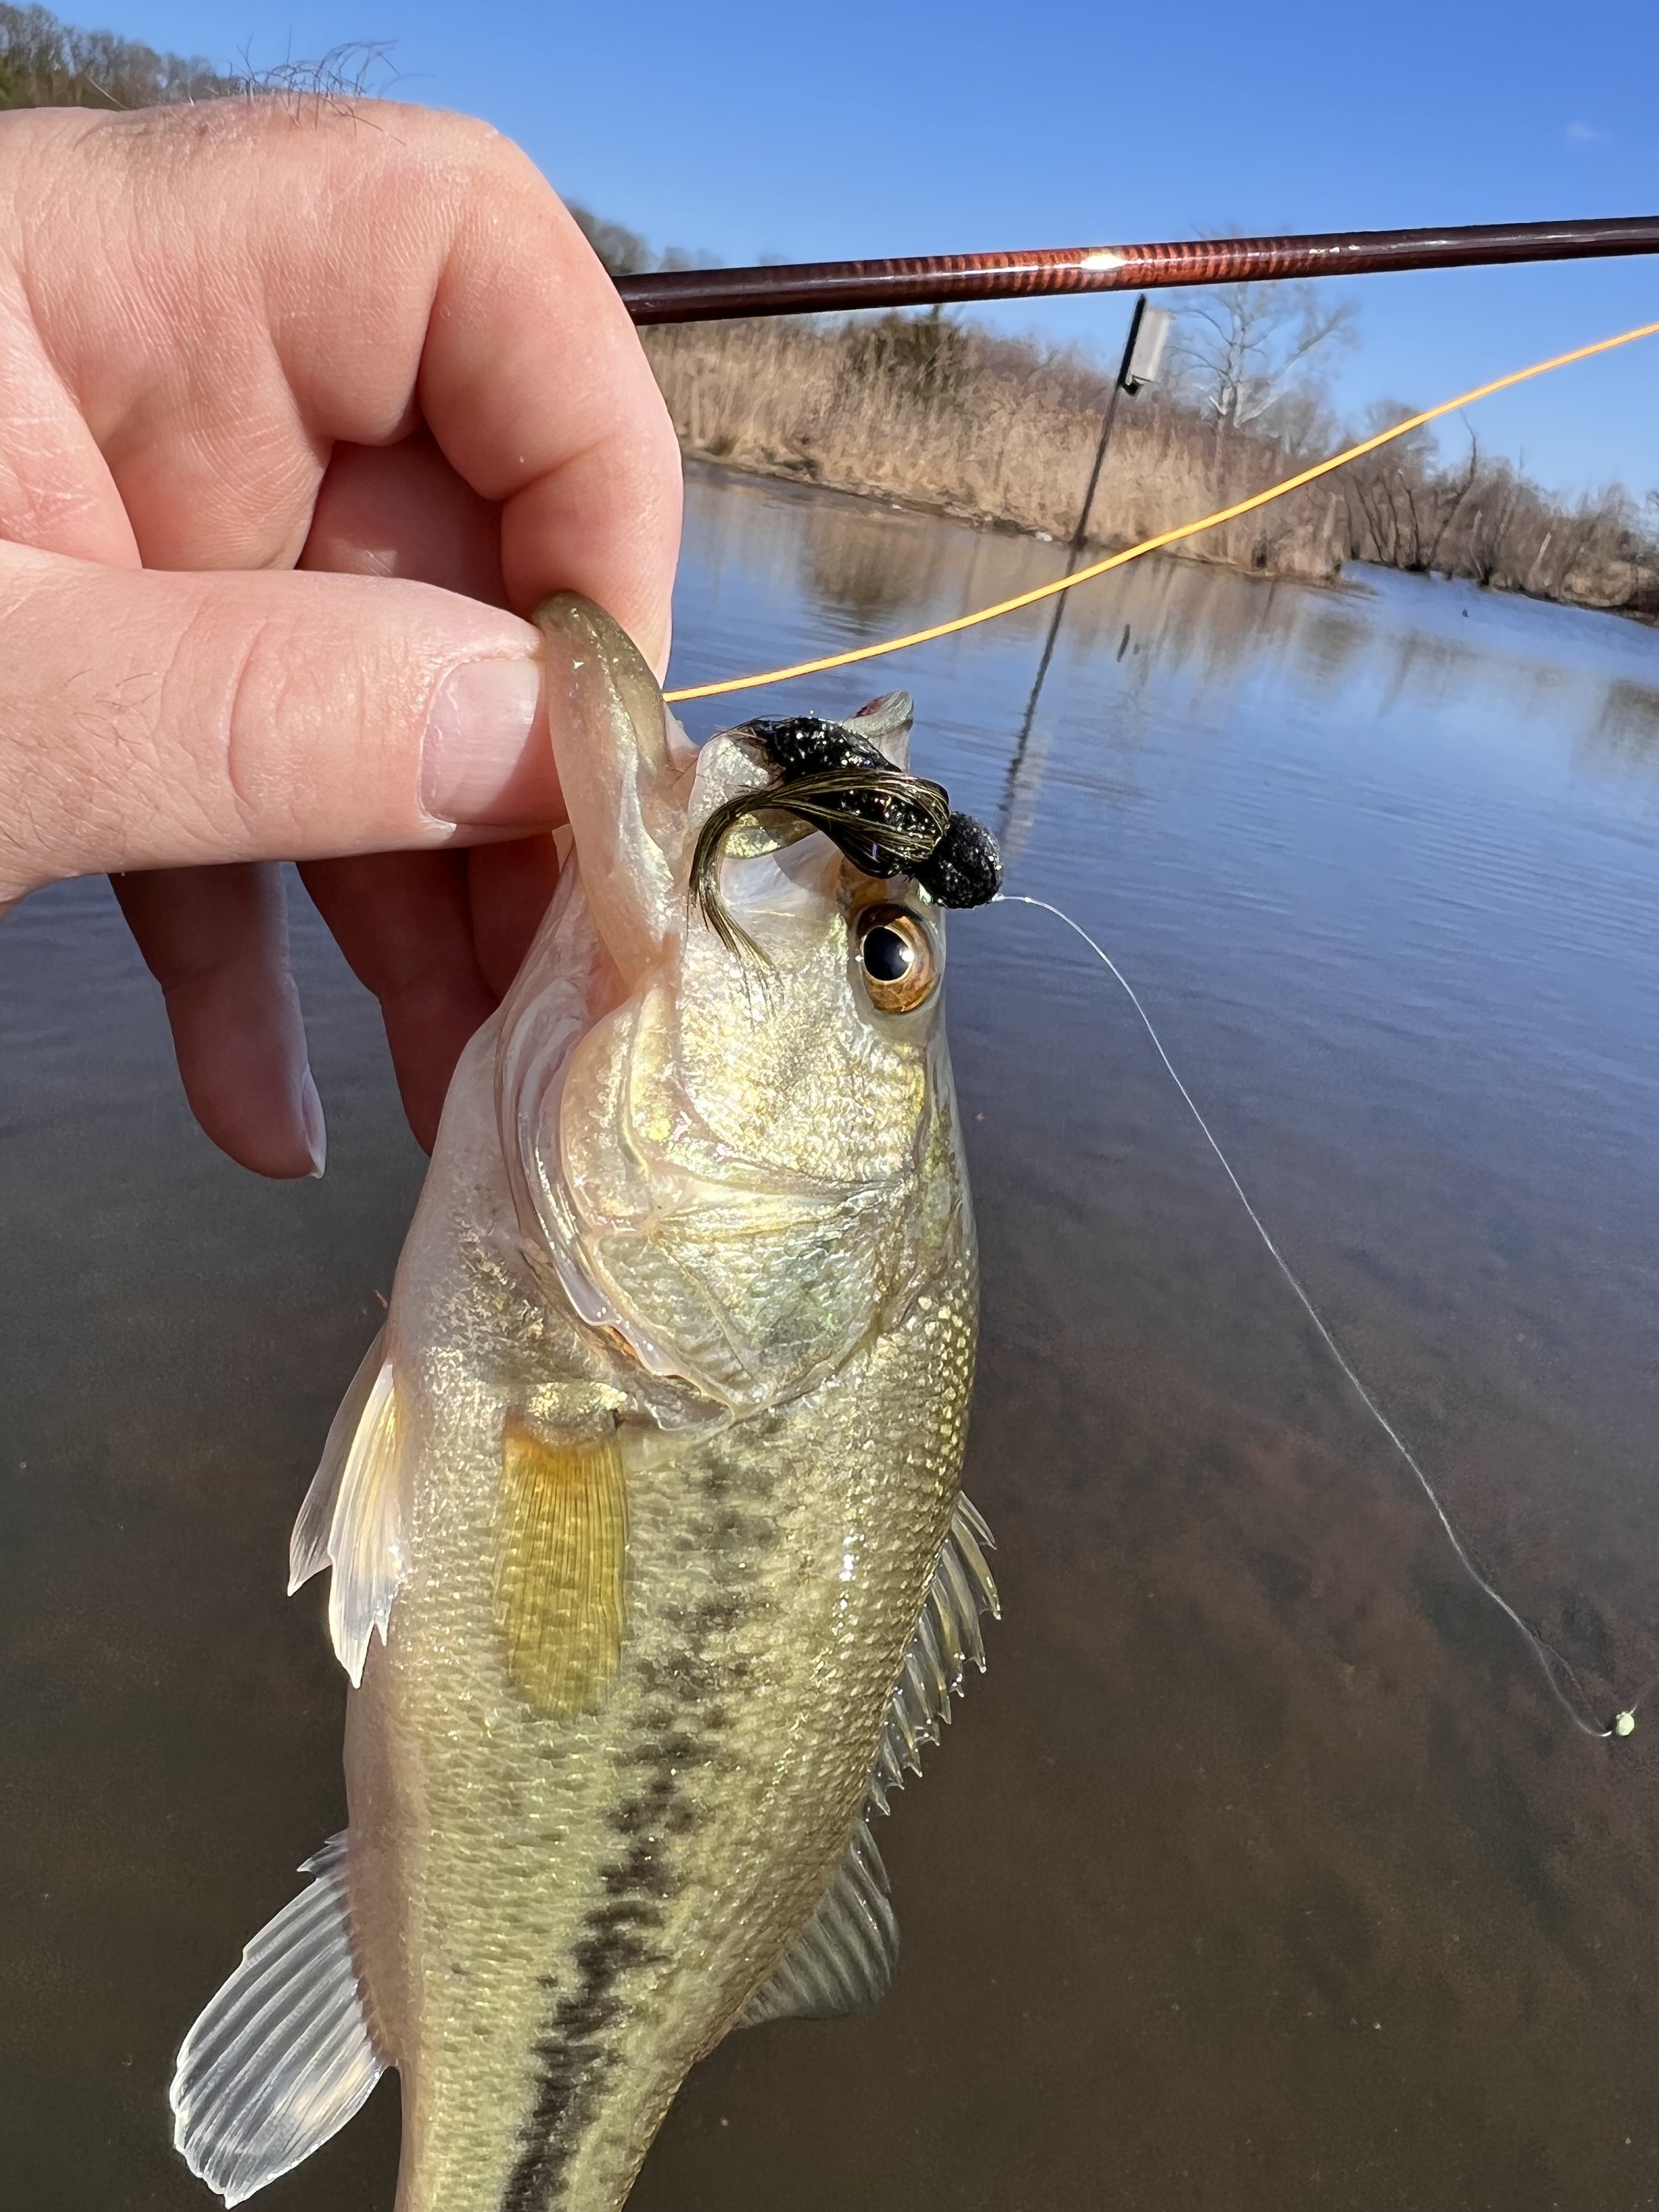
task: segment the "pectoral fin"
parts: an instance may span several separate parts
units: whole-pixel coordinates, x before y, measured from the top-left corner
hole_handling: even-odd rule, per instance
[[[368,2027],[352,1958],[345,1868],[348,1838],[335,1837],[301,1869],[315,1878],[251,1941],[240,1964],[191,2027],[179,2055],[169,2098],[175,2117],[174,2142],[192,2172],[234,2206],[297,2165],[345,2124],[367,2099],[384,2066]]]
[[[404,1504],[393,1370],[385,1357],[383,1334],[371,1346],[337,1415],[291,1538],[289,1595],[325,1565],[332,1565],[328,1620],[333,1645],[355,1687],[360,1684],[372,1634],[386,1635],[392,1603],[404,1571]]]
[[[548,1441],[512,1417],[503,1435],[500,1545],[495,1586],[495,1613],[514,1681],[532,1705],[556,1718],[601,1710],[618,1668],[624,1620],[627,1503],[621,1451],[614,1434]]]

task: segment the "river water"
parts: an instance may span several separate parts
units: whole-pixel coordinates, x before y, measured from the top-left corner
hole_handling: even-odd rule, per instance
[[[907,1947],[895,1996],[866,2021],[781,2026],[731,2039],[687,2083],[631,2199],[632,2212],[1227,2212],[1622,2211],[1659,2201],[1659,1695],[1628,1742],[1589,1741],[1562,1716],[1522,1639],[1462,1574],[1428,1504],[1313,1335],[1109,975],[1057,921],[1005,907],[953,924],[951,1023],[984,1247],[985,1340],[967,1486],[995,1528],[1005,1615],[950,1736],[882,1832]],[[918,697],[917,764],[1006,832],[1011,887],[1066,906],[1117,958],[1270,1229],[1506,1596],[1562,1650],[1602,1719],[1659,1674],[1659,635],[1620,622],[1376,573],[1318,591],[1149,562],[1078,594],[1020,748],[1047,610],[738,707],[838,712],[897,682]],[[169,2153],[165,2088],[178,2036],[342,1814],[341,1686],[312,1593],[283,1598],[286,1534],[336,1400],[377,1321],[422,1164],[402,1127],[374,1016],[295,891],[296,942],[331,1149],[321,1184],[265,1188],[215,1154],[184,1113],[157,1006],[100,886],[70,885],[28,902],[0,932],[0,1164],[7,1233],[0,1312],[0,2161],[8,2205],[182,2209],[210,2202]],[[824,495],[706,473],[693,477],[674,677],[687,684],[908,629],[1056,574],[1056,550]],[[390,2208],[398,2110],[390,2083],[334,2144],[260,2200],[276,2212]]]

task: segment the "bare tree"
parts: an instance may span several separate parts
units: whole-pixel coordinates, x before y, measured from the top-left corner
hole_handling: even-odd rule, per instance
[[[1230,432],[1254,426],[1269,434],[1293,438],[1312,428],[1310,417],[1322,412],[1322,393],[1309,367],[1317,355],[1325,358],[1357,343],[1358,308],[1351,300],[1332,300],[1314,283],[1246,282],[1171,295],[1179,313],[1173,356],[1178,379],[1213,426],[1218,452]]]
[[[1356,552],[1409,571],[1430,571],[1441,565],[1441,548],[1475,485],[1480,471],[1479,447],[1472,429],[1467,463],[1462,474],[1438,467],[1435,439],[1425,425],[1351,464],[1344,474],[1343,494],[1348,506],[1351,544]],[[1365,428],[1370,434],[1388,429],[1419,410],[1398,401],[1376,402],[1365,412]]]
[[[575,201],[568,201],[568,209],[605,268],[614,278],[649,270],[654,266],[654,255],[644,238],[623,226],[598,216]]]
[[[41,5],[19,7],[0,0],[0,109],[76,106],[124,110],[239,96],[343,101],[386,91],[397,78],[385,42],[352,41],[339,46],[316,60],[292,61],[255,70],[228,72],[204,59],[159,52],[108,31],[88,31],[64,23]]]
[[[658,270],[683,270],[721,265],[720,257],[703,249],[694,250],[672,246],[658,254],[644,237],[618,223],[598,216],[575,201],[567,201],[567,207],[604,266],[613,278]]]

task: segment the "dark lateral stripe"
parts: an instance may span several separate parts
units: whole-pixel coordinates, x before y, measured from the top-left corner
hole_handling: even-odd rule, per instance
[[[706,1658],[710,1638],[743,1615],[747,1596],[730,1592],[690,1607],[679,1623],[681,1643],[671,1668],[636,1662],[637,1683],[647,1703],[627,1761],[639,1777],[631,1794],[611,1809],[607,1824],[617,1840],[617,1855],[597,1870],[605,1898],[586,1914],[571,1956],[568,1987],[557,1974],[545,1978],[552,2004],[546,2028],[535,2046],[540,2069],[534,2100],[520,2131],[520,2153],[501,2201],[501,2212],[556,2212],[566,2202],[569,2169],[621,2058],[615,2032],[628,2016],[624,1989],[629,1978],[669,1962],[658,1941],[667,1903],[678,1889],[670,1841],[690,1836],[701,1824],[697,1805],[682,1787],[685,1778],[706,1766],[728,1722],[722,1702],[729,1686]],[[727,1506],[705,1547],[711,1557],[754,1541],[754,1527]]]
[[[502,2212],[549,2212],[562,2201],[566,2170],[598,2104],[599,2092],[617,2058],[609,2036],[624,2015],[617,1986],[632,1970],[662,1960],[650,1933],[662,1923],[659,1894],[667,1884],[659,1860],[650,1856],[648,1873],[637,1850],[619,1864],[605,1870],[611,1896],[586,1917],[583,1937],[574,1948],[575,1987],[555,2004],[547,2032],[536,2048],[542,2067],[533,2108],[521,2136],[521,2151],[502,2200]]]
[[[620,1855],[599,1870],[606,1898],[586,1915],[572,1956],[574,1985],[554,2002],[546,2031],[535,2047],[541,2069],[532,2106],[520,2135],[520,2152],[501,2201],[501,2212],[555,2212],[564,2201],[568,2171],[618,2059],[613,2033],[627,2015],[621,1989],[632,1973],[667,1962],[654,1937],[677,1886],[664,1838],[695,1826],[695,1812],[678,1790],[678,1776],[707,1762],[710,1747],[672,1726],[635,1754],[647,1772],[640,1792],[611,1812],[609,1824],[623,1845]]]

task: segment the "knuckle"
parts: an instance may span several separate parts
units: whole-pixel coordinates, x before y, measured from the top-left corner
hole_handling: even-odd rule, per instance
[[[403,157],[440,181],[459,204],[468,204],[473,194],[485,188],[498,191],[524,169],[539,176],[514,143],[490,124],[480,118],[442,109],[398,106]],[[413,130],[407,128],[407,118],[413,118]]]

